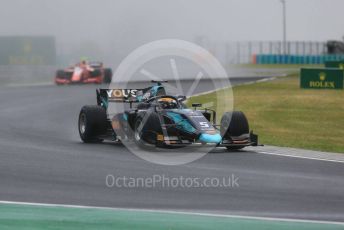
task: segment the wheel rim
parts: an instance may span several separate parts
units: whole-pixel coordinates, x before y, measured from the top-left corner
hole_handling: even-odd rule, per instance
[[[142,120],[138,120],[138,122],[137,120],[135,124],[134,137],[136,142],[142,142],[142,137],[141,139],[142,132],[143,131],[138,129],[140,129],[141,121]]]
[[[84,134],[86,130],[86,118],[85,114],[81,114],[80,116],[79,123],[79,130],[81,134]]]
[[[135,140],[137,141],[141,141],[140,133],[136,130],[135,133]]]
[[[139,142],[141,141],[141,132],[137,129],[139,129],[139,125],[136,125],[135,130],[134,136],[136,141]]]

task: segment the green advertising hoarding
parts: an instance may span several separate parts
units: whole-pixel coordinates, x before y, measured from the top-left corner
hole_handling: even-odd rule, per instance
[[[325,63],[325,67],[328,68],[337,68],[344,69],[344,60],[342,61],[326,61]]]
[[[318,69],[314,68],[303,68],[301,69],[300,80],[300,84],[301,88],[308,89],[343,89],[344,83],[344,72],[342,69],[326,68],[327,69],[322,68]]]
[[[0,38],[0,65],[55,65],[56,61],[56,53],[55,38],[50,36],[4,36]]]

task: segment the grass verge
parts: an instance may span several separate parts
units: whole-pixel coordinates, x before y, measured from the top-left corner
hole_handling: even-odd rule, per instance
[[[250,128],[259,134],[261,143],[278,146],[302,148],[307,149],[323,151],[344,153],[344,90],[309,90],[299,89],[299,76],[292,76],[272,81],[238,86],[233,88],[234,98],[234,106],[235,110],[242,110],[246,115],[250,123]],[[191,98],[188,102],[190,104],[194,102],[206,103],[216,98],[216,93],[204,95]],[[226,98],[219,98],[220,102],[216,103],[224,103],[230,99]],[[221,114],[225,111],[217,111]]]

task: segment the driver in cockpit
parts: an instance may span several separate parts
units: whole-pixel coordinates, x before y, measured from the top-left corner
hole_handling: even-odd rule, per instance
[[[177,109],[178,107],[178,103],[175,99],[167,97],[163,97],[163,98],[158,99],[158,103],[162,109]]]

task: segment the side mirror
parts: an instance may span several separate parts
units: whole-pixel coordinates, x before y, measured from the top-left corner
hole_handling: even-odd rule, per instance
[[[186,101],[187,97],[186,99],[186,96],[177,96],[177,100],[180,102]]]

